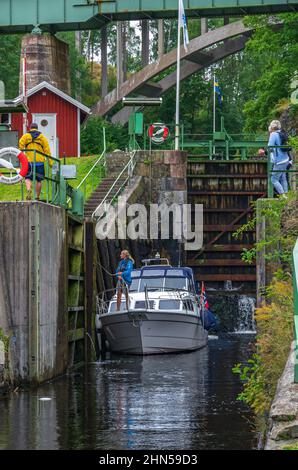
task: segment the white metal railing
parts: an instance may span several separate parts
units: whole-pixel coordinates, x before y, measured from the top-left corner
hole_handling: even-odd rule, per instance
[[[91,168],[85,176],[77,187],[76,189],[79,189],[89,176],[93,171],[94,169],[98,164],[105,156],[106,150],[106,141],[105,132],[105,128],[103,128],[103,136],[104,148],[102,153],[98,159]],[[106,159],[104,159],[104,163],[103,165],[105,168],[106,164]]]
[[[92,214],[92,218],[95,218],[97,213],[99,212],[101,208],[105,207],[107,200],[113,191],[118,182],[123,176],[127,171],[127,176],[126,178],[120,187],[114,195],[113,193],[113,198],[116,198],[133,175],[133,172],[136,164],[135,157],[137,151],[133,151],[130,159],[118,176],[115,180],[113,184],[108,191],[100,203],[97,207]],[[102,214],[98,215],[98,217],[103,216],[104,212]]]
[[[103,165],[104,169],[106,166],[106,161],[105,157],[106,151],[106,139],[105,128],[103,128],[103,139],[104,147],[103,151],[99,157],[85,176],[76,188],[73,189],[79,189],[87,179],[93,171],[96,166],[100,163],[102,159],[104,160]],[[67,200],[67,203],[68,205],[71,199],[70,196]]]

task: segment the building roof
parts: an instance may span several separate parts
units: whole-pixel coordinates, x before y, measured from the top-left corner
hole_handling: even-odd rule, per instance
[[[0,114],[15,113],[26,113],[28,112],[28,108],[26,104],[23,100],[23,97],[19,97],[12,100],[0,100]]]
[[[27,92],[27,97],[29,97],[35,94],[41,90],[45,88],[63,99],[78,108],[86,114],[91,114],[91,109],[81,103],[67,94],[45,81],[44,81],[32,88]]]

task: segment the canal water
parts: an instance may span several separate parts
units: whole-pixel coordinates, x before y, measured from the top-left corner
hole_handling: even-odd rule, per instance
[[[8,398],[0,400],[0,449],[78,449],[157,450],[254,449],[258,444],[252,416],[247,407],[236,399],[241,389],[239,378],[232,373],[231,369],[237,362],[245,362],[252,353],[254,346],[254,335],[229,334],[216,339],[210,339],[208,347],[196,352],[179,354],[142,357],[113,356],[102,362],[94,363],[32,391],[25,391],[13,394]]]

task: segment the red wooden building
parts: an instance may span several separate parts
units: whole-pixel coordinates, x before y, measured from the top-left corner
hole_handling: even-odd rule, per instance
[[[28,129],[32,122],[36,122],[39,127],[39,131],[42,132],[49,141],[51,150],[53,156],[79,157],[81,155],[80,142],[80,127],[86,116],[90,113],[90,109],[60,90],[46,82],[42,82],[27,92],[29,112],[27,116],[27,121]],[[25,123],[24,114],[11,114],[11,129],[19,132],[19,138],[27,131]]]

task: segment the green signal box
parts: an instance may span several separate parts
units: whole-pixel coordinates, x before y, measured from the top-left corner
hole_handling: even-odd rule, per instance
[[[226,137],[226,133],[222,131],[218,131],[213,133],[213,137],[214,141],[225,141]]]
[[[139,112],[135,113],[132,113],[129,120],[129,135],[143,135],[144,123],[143,113]]]

